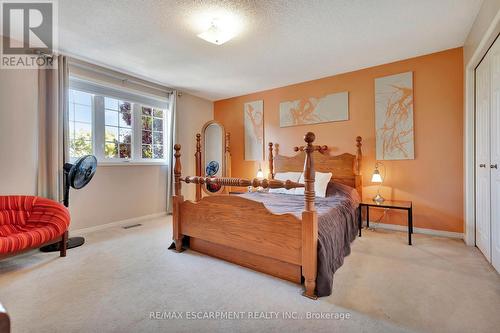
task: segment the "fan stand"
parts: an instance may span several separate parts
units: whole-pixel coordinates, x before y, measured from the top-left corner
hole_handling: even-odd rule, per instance
[[[73,165],[68,163],[64,164],[64,193],[63,202],[64,206],[68,208],[69,204],[69,197],[70,183],[68,179],[69,171]],[[67,239],[67,249],[69,249],[81,246],[85,243],[85,237],[72,237]],[[55,243],[51,244],[41,247],[40,250],[42,252],[53,252],[60,251],[60,241]]]
[[[68,238],[67,245],[67,249],[78,247],[84,244],[85,240],[83,237],[70,237],[72,238]],[[42,252],[59,252],[60,250],[60,243],[62,242],[57,242],[52,244],[51,244],[41,247],[40,250]]]

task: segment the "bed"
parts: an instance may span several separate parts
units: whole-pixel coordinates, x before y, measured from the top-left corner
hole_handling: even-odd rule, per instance
[[[269,179],[217,178],[194,176],[181,177],[180,145],[175,145],[173,224],[173,237],[176,251],[181,252],[184,244],[193,250],[284,279],[298,283],[303,283],[305,288],[304,295],[314,299],[331,294],[333,274],[342,264],[345,255],[349,254],[351,241],[355,238],[357,221],[356,211],[361,195],[361,137],[356,137],[356,153],[330,156],[327,146],[313,145],[316,136],[309,131],[304,137],[305,146],[295,147],[296,155],[289,157],[273,153],[273,144],[269,143]],[[181,194],[181,182],[198,186],[209,183],[225,186],[245,187],[249,186],[274,189],[281,188],[289,189],[304,188],[304,196],[267,193],[252,193],[237,195],[221,194],[202,197],[197,194],[195,201],[184,200]],[[314,190],[315,172],[332,172],[330,191],[334,194],[325,198],[316,198]],[[276,172],[304,171],[304,183],[273,179]]]

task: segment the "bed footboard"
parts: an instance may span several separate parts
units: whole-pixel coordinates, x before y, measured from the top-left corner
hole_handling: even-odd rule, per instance
[[[290,214],[276,215],[267,210],[263,204],[258,202],[232,195],[205,196],[201,201],[195,203],[188,201],[183,202],[180,209],[180,231],[182,235],[190,236],[237,249],[286,262],[301,265],[301,246],[302,232],[300,219]]]

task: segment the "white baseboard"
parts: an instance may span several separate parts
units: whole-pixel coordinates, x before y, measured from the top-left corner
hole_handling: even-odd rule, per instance
[[[463,239],[463,233],[453,232],[438,230],[413,227],[414,233],[424,234],[443,237],[456,238]],[[381,223],[374,222],[370,221],[370,227],[383,229],[407,232],[408,228],[407,226],[391,224]]]
[[[113,227],[128,225],[145,221],[150,220],[168,215],[165,211],[161,213],[158,213],[137,217],[108,223],[100,225],[84,228],[73,230],[70,229],[71,234],[86,234],[97,231]]]

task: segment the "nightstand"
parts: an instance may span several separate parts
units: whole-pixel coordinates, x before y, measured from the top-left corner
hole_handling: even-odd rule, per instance
[[[406,210],[408,215],[408,221],[407,219],[408,227],[408,244],[412,245],[413,222],[412,205],[412,201],[402,201],[386,200],[382,203],[378,203],[370,199],[364,199],[360,204],[358,213],[359,235],[361,238],[362,220],[362,207],[366,207],[366,221],[367,229],[369,226],[369,208],[372,207],[391,209]]]

